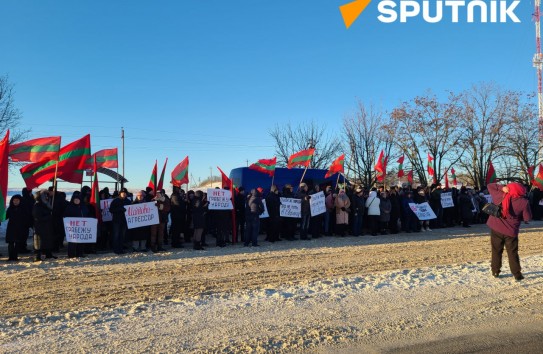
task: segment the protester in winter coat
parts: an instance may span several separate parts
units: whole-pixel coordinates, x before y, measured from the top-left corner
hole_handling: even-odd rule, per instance
[[[325,202],[326,206],[325,221],[325,235],[330,236],[333,234],[333,230],[335,223],[335,199],[337,195],[334,193],[331,186],[327,186],[325,192]]]
[[[159,219],[159,223],[150,226],[151,238],[150,246],[153,252],[157,252],[164,251],[163,245],[163,241],[164,232],[166,225],[168,221],[168,215],[170,211],[171,204],[169,198],[161,191],[157,191],[156,195],[153,199],[158,210]]]
[[[428,202],[428,196],[425,189],[421,186],[417,187],[416,192],[413,196],[414,203],[418,204],[422,204],[423,203]],[[422,231],[432,231],[430,228],[429,220],[420,220],[419,223],[419,229]]]
[[[340,190],[335,200],[336,216],[336,235],[343,237],[348,229],[350,208],[351,204],[349,199],[344,190]]]
[[[441,228],[443,221],[443,210],[441,202],[442,187],[441,183],[432,184],[429,199],[429,204],[437,218],[430,221],[430,226],[437,228]]]
[[[487,222],[488,227],[490,228],[492,251],[491,269],[494,277],[498,277],[501,270],[503,249],[506,248],[511,272],[517,281],[524,279],[521,270],[520,261],[518,253],[518,237],[521,221],[528,223],[532,216],[528,200],[525,198],[526,190],[520,183],[511,183],[504,185],[493,183],[487,186],[494,203],[502,206],[501,218],[490,216]]]
[[[280,209],[280,205],[279,192],[276,185],[272,185],[269,194],[265,197],[266,205],[269,216],[267,231],[268,241],[273,242],[280,241],[279,234],[281,227]]]
[[[409,204],[414,203],[413,195],[413,191],[407,191],[403,196],[401,200],[402,212],[403,217],[402,222],[402,228],[405,232],[409,233],[414,232],[420,232],[417,225],[419,220],[416,215],[411,208]]]
[[[185,200],[182,192],[179,188],[174,186],[173,191],[170,197],[170,205],[171,203],[170,214],[171,224],[170,228],[171,242],[172,248],[182,248],[183,244],[181,234],[185,232],[186,224],[186,215],[187,209]]]
[[[6,219],[8,223],[6,231],[6,243],[8,243],[8,261],[18,261],[18,252],[22,248],[21,244],[26,244],[26,240],[28,232],[28,224],[26,218],[26,211],[23,204],[23,197],[18,194],[12,197],[9,203],[9,206],[6,211]]]
[[[398,222],[401,214],[401,207],[400,198],[397,191],[396,187],[391,187],[390,192],[389,199],[391,203],[391,209],[389,225],[390,232],[393,234],[398,234],[399,230]]]
[[[296,227],[298,219],[290,217],[281,217],[282,237],[288,240],[296,240],[295,234],[296,232]],[[290,184],[286,184],[283,188],[282,197],[287,198],[294,198],[293,188]]]
[[[235,197],[235,203],[236,231],[237,229],[239,239],[244,242],[245,240],[245,219],[246,213],[245,209],[246,201],[246,193],[244,187],[238,187],[238,192]]]
[[[204,250],[201,243],[202,239],[202,235],[205,227],[205,216],[207,209],[207,204],[204,200],[203,191],[196,191],[193,196],[191,202],[191,220],[193,232],[193,248],[196,250]]]
[[[325,214],[320,214],[318,215],[312,216],[310,222],[310,227],[311,237],[315,239],[321,237],[322,231],[323,231],[324,221]],[[310,193],[310,197],[321,192],[320,187],[317,183],[313,189]]]
[[[90,212],[87,206],[82,201],[80,192],[77,191],[72,194],[71,200],[64,212],[64,217],[68,217],[87,218],[91,217]],[[80,257],[84,257],[84,243],[78,243],[68,242],[67,252],[68,258]]]
[[[305,240],[309,240],[308,234],[310,223],[311,214],[310,209],[310,203],[309,201],[311,197],[308,192],[308,187],[306,183],[301,183],[299,187],[298,191],[296,195],[296,198],[301,200],[301,209],[300,232],[300,239]]]
[[[34,227],[34,222],[32,214],[33,207],[35,203],[35,200],[31,190],[26,188],[22,188],[22,197],[21,204],[25,212],[25,233],[24,231],[25,237],[24,242],[19,243],[18,248],[19,246],[18,253],[21,254],[26,254],[31,252],[31,250],[27,249],[27,245],[29,230]]]
[[[110,205],[109,210],[112,215],[113,231],[113,237],[112,241],[113,251],[117,254],[121,254],[125,253],[123,249],[123,243],[125,242],[127,229],[127,224],[125,216],[126,206],[130,205],[131,201],[127,198],[128,192],[126,188],[122,188],[120,192],[118,197],[113,200]]]
[[[380,202],[379,206],[380,210],[380,226],[381,234],[384,235],[388,233],[388,227],[390,220],[390,215],[392,208],[391,202],[390,201],[388,197],[388,192],[382,192],[380,196]]]
[[[352,202],[353,216],[353,235],[358,236],[363,235],[363,222],[365,211],[365,199],[363,195],[363,188],[360,186],[356,187]]]
[[[380,200],[377,195],[377,191],[371,191],[366,201],[365,205],[367,209],[369,225],[372,236],[376,236],[379,229],[380,223],[380,213],[381,215],[380,206]]]
[[[460,190],[460,194],[458,198],[459,209],[463,227],[470,227],[470,223],[472,219],[473,215],[473,206],[472,199],[467,190],[465,186],[462,186]]]
[[[53,232],[52,203],[49,197],[49,193],[46,189],[36,193],[36,202],[33,208],[34,228],[35,232],[34,237],[34,241],[35,261],[41,261],[42,254],[45,254],[47,260],[51,258],[56,259],[57,257],[52,255],[52,250],[55,246],[55,241]]]
[[[150,230],[150,226],[144,226],[127,230],[127,238],[131,240],[132,244],[132,250],[136,252],[147,252],[148,250],[146,245],[148,240],[150,240],[150,236],[151,232]],[[145,198],[146,194],[144,190],[139,190],[135,195],[132,205],[137,204],[145,203]]]
[[[260,220],[259,216],[263,213],[264,209],[262,202],[261,195],[257,189],[252,189],[247,201],[246,208],[246,239],[244,242],[244,246],[248,247],[251,242],[254,247],[259,246],[258,241],[258,237],[260,224]]]

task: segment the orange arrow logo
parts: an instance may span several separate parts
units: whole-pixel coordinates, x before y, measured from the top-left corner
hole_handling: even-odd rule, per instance
[[[346,27],[348,29],[360,15],[365,9],[372,0],[356,0],[347,4],[346,4],[339,7],[341,13]]]

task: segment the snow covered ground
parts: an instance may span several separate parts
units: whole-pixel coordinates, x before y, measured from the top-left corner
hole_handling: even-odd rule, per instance
[[[521,234],[521,260],[526,280],[517,283],[508,271],[506,256],[502,277],[495,279],[489,273],[489,245],[485,227],[479,226],[470,231],[447,229],[415,236],[385,236],[374,238],[327,238],[306,243],[282,243],[280,248],[245,249],[236,246],[226,250],[214,249],[202,253],[186,250],[155,255],[136,254],[120,258],[112,255],[93,256],[78,263],[66,259],[37,265],[30,262],[16,265],[1,265],[0,284],[9,285],[0,290],[0,308],[9,308],[11,302],[22,303],[17,311],[3,312],[0,318],[0,352],[12,353],[39,352],[245,352],[250,353],[285,352],[429,352],[543,352],[543,224],[539,223]],[[117,286],[123,289],[122,296],[113,300],[108,292],[118,292]],[[405,258],[408,263],[406,268],[398,267],[396,261]],[[44,290],[41,298],[39,290],[27,288],[33,282]],[[259,274],[259,281],[243,283],[254,275],[252,271]],[[472,249],[464,256],[457,253],[463,247]],[[442,253],[438,261],[425,254]],[[104,288],[103,273],[112,283]],[[309,276],[316,270],[322,270],[319,277]],[[56,285],[52,290],[43,283],[48,281]],[[378,263],[379,267],[374,270],[367,265]],[[70,302],[69,297],[80,296],[79,300]],[[146,292],[144,297],[134,295],[142,291]],[[123,278],[132,273],[129,283]],[[167,295],[158,290],[169,288]],[[85,303],[85,298],[98,301]],[[45,296],[53,291],[56,297]],[[25,288],[17,287],[18,280]]]

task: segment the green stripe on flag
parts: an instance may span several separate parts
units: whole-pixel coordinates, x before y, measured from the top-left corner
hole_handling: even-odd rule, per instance
[[[178,174],[175,176],[175,180],[180,181],[178,180],[182,180],[186,175],[188,170],[188,167],[187,167]]]
[[[22,146],[11,151],[10,154],[11,155],[23,153],[29,153],[50,152],[58,152],[59,150],[59,146],[57,145],[38,145],[34,146]]]
[[[56,164],[58,162],[56,161],[49,161],[41,165],[35,167],[34,169],[26,171],[27,172],[22,173],[23,180],[29,178],[45,169],[46,169],[51,166]]]
[[[6,205],[7,201],[5,197],[2,192],[1,187],[0,190],[0,221],[5,221],[6,219]]]

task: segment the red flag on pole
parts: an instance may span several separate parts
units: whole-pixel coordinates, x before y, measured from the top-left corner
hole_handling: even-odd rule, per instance
[[[537,175],[532,182],[532,185],[540,189],[541,190],[543,190],[543,167],[540,163],[539,168],[539,170]]]
[[[452,181],[454,186],[457,186],[457,179],[454,168],[451,167],[451,177],[453,181]]]
[[[413,182],[413,170],[410,170],[407,175],[408,181],[408,183],[412,184]]]
[[[217,167],[221,174],[222,183],[222,187],[224,190],[226,186],[227,187],[231,190],[233,189],[233,184],[232,182],[224,172],[217,166]]]
[[[172,172],[171,175],[172,180],[171,181],[172,185],[177,187],[181,187],[182,184],[188,184],[189,182],[188,174],[189,158],[190,157],[186,156],[185,159],[176,166]]]
[[[95,152],[89,163],[93,163],[95,156],[96,158],[96,167],[98,168],[102,167],[107,168],[118,168],[118,148],[113,148],[111,149],[105,149]]]
[[[55,161],[59,159],[59,153],[61,141],[61,136],[56,136],[54,137],[47,137],[34,139],[11,145],[9,148],[9,155],[12,161],[17,162],[23,161],[34,162],[45,160],[53,160]]]
[[[166,158],[161,174],[158,182],[157,189],[157,190],[161,190],[163,187],[164,176],[166,168],[167,162],[168,162],[168,158]]]
[[[386,174],[386,170],[387,158],[384,157],[384,150],[382,150],[379,156],[377,164],[375,165],[375,169],[378,173],[377,174],[377,181],[381,182],[384,181],[385,176]]]
[[[333,162],[324,177],[327,178],[331,177],[333,174],[338,173],[344,173],[344,163],[345,155],[343,154],[340,156],[335,160]]]
[[[303,150],[290,156],[288,162],[287,167],[290,169],[299,166],[308,167],[314,154],[315,150],[316,149],[313,148],[309,149]]]
[[[404,174],[403,165],[405,156],[403,154],[402,157],[399,158],[397,162],[399,163],[398,172],[398,178],[400,178],[404,176]]]
[[[152,188],[156,195],[157,181],[157,159],[155,162],[154,168],[153,168],[149,183],[148,182],[148,187]]]
[[[486,185],[495,182],[496,178],[496,172],[491,161],[489,159],[489,167],[487,173],[485,183],[486,181]]]
[[[9,142],[9,135],[10,131],[8,129],[4,138],[0,143],[0,221],[4,221],[6,216],[7,193],[8,183],[8,174],[9,166],[8,168]]]
[[[275,171],[276,165],[276,157],[275,157],[271,159],[261,159],[249,166],[249,169],[255,170],[262,173],[268,174],[269,176],[273,176]]]
[[[93,169],[94,173],[93,182],[91,193],[90,201],[90,205],[94,208],[96,217],[100,222],[101,220],[100,201],[99,190],[99,186],[97,168],[97,158],[95,154],[94,159],[94,165]]]
[[[535,165],[533,166],[529,166],[527,171],[528,173],[529,178],[530,182],[534,180],[534,177]]]
[[[446,169],[445,173],[445,177],[444,175],[445,181],[445,188],[448,189],[449,189],[449,183],[447,171]]]

